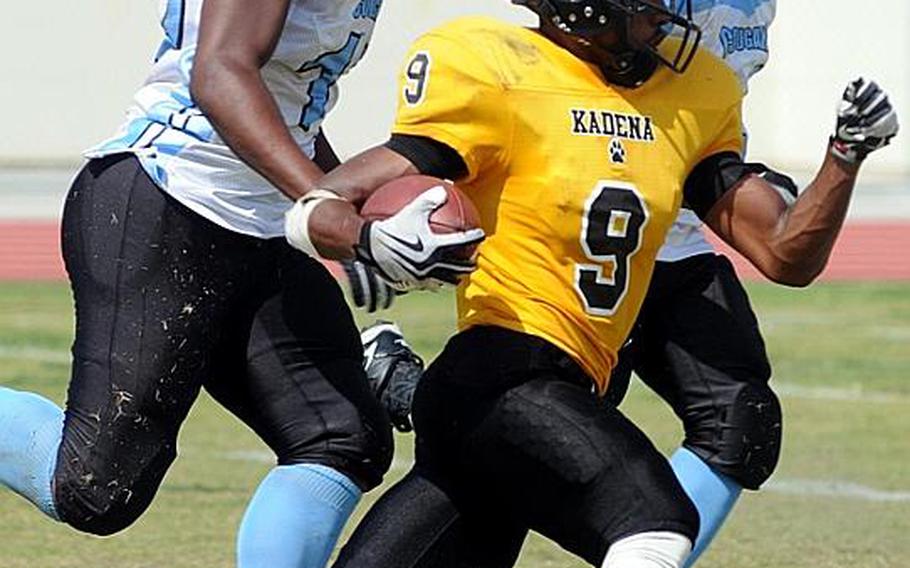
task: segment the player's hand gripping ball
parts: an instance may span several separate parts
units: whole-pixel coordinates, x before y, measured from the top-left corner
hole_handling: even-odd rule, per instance
[[[398,290],[431,287],[443,283],[456,284],[459,277],[475,269],[474,256],[477,244],[484,238],[477,210],[464,193],[450,182],[429,176],[415,175],[395,179],[374,191],[359,212],[367,221],[362,231],[357,251],[358,260],[376,270],[380,276]]]

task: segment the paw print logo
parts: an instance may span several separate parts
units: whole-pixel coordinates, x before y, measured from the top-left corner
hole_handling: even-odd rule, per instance
[[[626,150],[621,140],[617,138],[613,138],[609,145],[609,151],[611,162],[615,164],[624,164],[626,161]]]

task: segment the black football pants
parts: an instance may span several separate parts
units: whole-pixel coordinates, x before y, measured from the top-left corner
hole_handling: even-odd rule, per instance
[[[63,438],[54,478],[56,508],[62,519],[79,530],[107,535],[127,527],[147,508],[175,455],[178,431],[201,387],[254,430],[274,451],[280,464],[317,463],[338,469],[366,490],[378,485],[391,460],[392,442],[388,419],[370,391],[362,369],[362,348],[353,319],[336,282],[319,263],[289,247],[282,239],[259,239],[231,232],[205,220],[156,188],[133,156],[119,155],[89,162],[75,180],[66,201],[63,223],[63,250],[75,300],[76,328]]]
[[[592,394],[592,382],[567,354],[539,338],[495,327],[474,327],[453,337],[419,384],[414,401],[414,420],[417,436],[415,469],[376,503],[340,554],[336,568],[508,567],[514,563],[527,530],[533,529],[596,566],[600,566],[610,545],[621,538],[648,531],[672,531],[694,540],[699,528],[698,514],[672,472],[667,460],[627,418]]]
[[[674,262],[658,262],[644,303],[628,343],[620,352],[619,363],[612,376],[608,395],[615,404],[622,398],[632,370],[672,407],[683,423],[685,431],[684,445],[717,470],[734,478],[745,488],[756,489],[772,474],[778,462],[782,432],[781,405],[769,385],[771,370],[760,329],[746,293],[729,260],[721,255],[705,254]]]

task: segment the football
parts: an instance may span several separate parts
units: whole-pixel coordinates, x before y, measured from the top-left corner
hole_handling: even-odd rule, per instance
[[[450,181],[426,175],[411,175],[397,178],[381,186],[369,196],[360,212],[361,216],[368,220],[382,220],[392,216],[425,191],[441,185],[447,192],[447,201],[429,216],[430,227],[433,232],[442,234],[468,230],[480,227],[480,217],[476,208],[467,196]],[[477,244],[459,250],[457,256],[464,259],[471,259],[477,250]]]
[[[431,228],[435,233],[447,233],[470,230],[480,226],[480,218],[477,209],[467,196],[450,181],[426,175],[411,175],[394,179],[375,190],[367,199],[360,211],[361,216],[368,220],[382,220],[392,216],[425,191],[440,185],[447,191],[447,201],[432,213],[429,219]]]

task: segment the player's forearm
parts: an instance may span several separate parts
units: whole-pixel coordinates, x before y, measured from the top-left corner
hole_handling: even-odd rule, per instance
[[[859,164],[848,164],[829,153],[815,178],[782,217],[776,232],[772,237],[769,246],[777,265],[773,270],[775,280],[792,286],[805,286],[811,283],[825,268],[846,216],[859,169]]]
[[[323,258],[346,259],[354,257],[354,246],[359,240],[364,221],[357,213],[364,200],[376,189],[387,182],[405,175],[417,173],[416,169],[410,161],[383,146],[379,146],[368,150],[350,159],[319,180],[315,185],[320,189],[328,190],[342,197],[345,201],[329,200],[320,204],[310,217],[308,226],[310,239]]]
[[[811,283],[825,267],[847,211],[858,168],[828,154],[815,179],[790,206],[786,194],[796,194],[795,185],[791,193],[778,179],[779,190],[772,184],[771,177],[748,175],[721,196],[703,219],[714,232],[744,256],[765,276],[776,283],[792,286],[805,286]]]
[[[321,178],[317,184],[320,189],[330,190],[359,207],[372,192],[382,185],[392,180],[406,175],[420,173],[417,169],[409,160],[398,153],[384,146],[376,146],[360,153],[351,158]]]
[[[796,286],[805,286],[811,283],[824,269],[844,221],[861,162],[870,154],[888,145],[899,129],[897,115],[886,94],[875,82],[860,78],[848,84],[838,106],[836,126],[824,161],[815,179],[791,206],[787,207],[771,185],[756,176],[739,178],[736,187],[726,188],[707,213],[705,220],[718,235],[747,257],[764,274],[776,282]],[[699,165],[690,178],[703,166],[720,170],[728,160],[721,154]],[[737,172],[738,163],[728,164],[728,171]],[[700,197],[699,192],[692,192],[695,197]]]
[[[195,64],[191,86],[192,96],[223,139],[238,156],[291,199],[297,199],[309,191],[322,174],[322,170],[302,152],[290,134],[273,99],[261,79],[259,69],[254,66],[225,59],[216,58]]]

